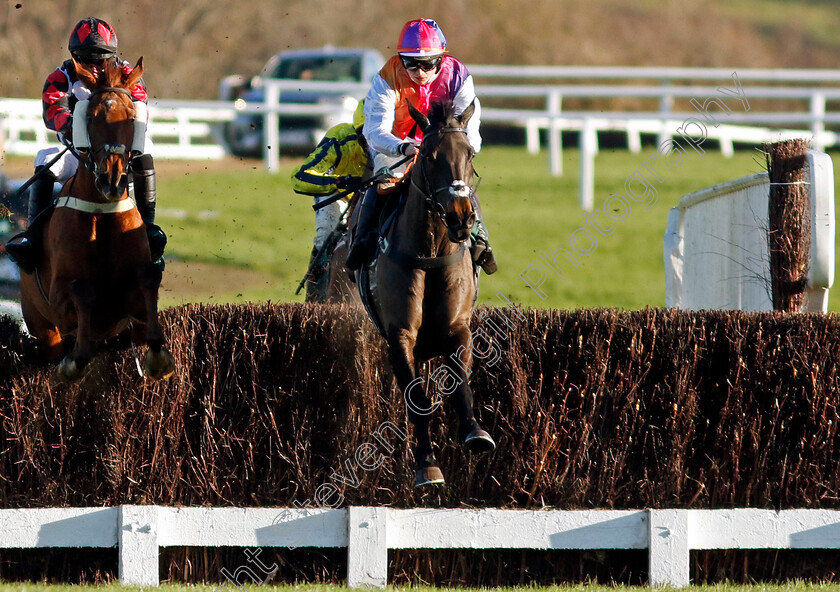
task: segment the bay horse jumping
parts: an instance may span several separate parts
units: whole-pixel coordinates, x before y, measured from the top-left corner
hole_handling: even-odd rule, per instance
[[[419,373],[422,362],[444,355],[443,364],[430,377],[439,391],[448,396],[459,418],[459,438],[470,452],[490,452],[496,447],[493,439],[476,421],[469,379],[472,365],[470,322],[477,291],[477,278],[469,248],[470,233],[476,220],[478,206],[474,188],[473,150],[467,138],[466,126],[475,109],[473,104],[456,117],[452,102],[432,104],[428,118],[408,103],[412,116],[423,131],[423,139],[411,172],[404,204],[380,240],[380,251],[374,265],[357,269],[356,280],[371,317],[387,341],[389,356],[398,385],[403,394],[415,434],[416,487],[445,482],[434,454],[429,427],[430,416],[437,404],[432,405]]]
[[[43,254],[35,273],[21,275],[21,308],[27,327],[48,360],[57,362],[64,353],[66,338],[75,336],[75,345],[58,366],[59,377],[67,383],[83,378],[91,358],[91,343],[104,341],[131,329],[134,340],[149,345],[143,374],[155,379],[166,378],[174,373],[174,359],[165,346],[156,308],[162,272],[152,261],[146,231],[139,212],[128,194],[128,178],[136,112],[130,91],[144,73],[142,56],[129,75],[115,64],[106,61],[102,69],[90,69],[76,61],[75,66],[79,79],[92,92],[85,113],[89,150],[79,153],[80,165],[75,176],[65,184],[43,229]],[[82,145],[82,138],[73,138],[77,145]]]

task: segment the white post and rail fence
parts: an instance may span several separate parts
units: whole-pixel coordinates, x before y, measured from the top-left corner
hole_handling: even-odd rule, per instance
[[[237,585],[261,583],[267,579],[268,555],[258,557],[260,548],[347,548],[348,558],[347,584],[354,588],[384,588],[388,579],[388,550],[393,549],[516,549],[571,550],[617,549],[649,551],[649,585],[683,587],[690,585],[689,555],[692,550],[741,549],[840,549],[840,510],[801,509],[781,510],[747,509],[693,510],[679,509],[611,510],[401,509],[382,507],[352,507],[340,509],[177,507],[127,505],[103,508],[0,509],[1,548],[59,548],[63,547],[118,548],[120,581],[128,585],[153,586],[159,585],[159,549],[173,546],[246,548],[241,566],[228,566],[221,575]]]
[[[579,133],[581,161],[580,203],[583,208],[592,209],[594,190],[594,158],[598,151],[598,132],[618,131],[626,134],[629,150],[640,151],[642,134],[656,137],[657,146],[676,136],[696,137],[704,131],[695,126],[681,134],[678,130],[688,119],[716,120],[717,125],[706,125],[704,140],[716,141],[724,155],[731,155],[734,143],[754,144],[808,135],[818,151],[840,143],[838,133],[828,128],[840,128],[840,113],[834,109],[840,101],[840,71],[830,70],[734,69],[709,68],[496,66],[478,65],[469,67],[478,82],[476,90],[483,102],[482,121],[524,128],[529,152],[540,151],[542,130],[546,131],[550,174],[562,175],[562,132],[569,131]],[[220,131],[222,125],[242,113],[263,116],[265,166],[271,172],[279,170],[279,118],[346,115],[346,108],[339,103],[307,104],[278,102],[282,90],[311,90],[360,97],[366,93],[368,84],[262,79],[266,100],[260,103],[184,100],[151,100],[149,136],[155,141],[158,158],[218,159],[226,154]],[[11,154],[33,154],[53,141],[42,124],[40,100],[0,98],[0,137],[5,137],[5,150]],[[644,106],[631,110],[565,109],[563,101],[596,101],[613,99],[637,101]],[[732,94],[736,78],[746,102],[762,101],[763,108],[737,108]],[[503,84],[487,83],[502,79]]]

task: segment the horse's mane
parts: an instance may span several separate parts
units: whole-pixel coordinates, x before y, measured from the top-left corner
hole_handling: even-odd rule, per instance
[[[434,128],[453,127],[459,125],[455,119],[455,106],[453,100],[448,100],[441,102],[435,102],[431,104],[429,111],[428,118],[430,123],[429,127]]]
[[[98,68],[95,81],[95,88],[124,88],[126,79],[121,66],[113,60],[104,60],[102,68]]]
[[[112,60],[107,60],[103,69],[99,77],[99,79],[104,81],[106,87],[124,87],[125,79],[121,66]]]

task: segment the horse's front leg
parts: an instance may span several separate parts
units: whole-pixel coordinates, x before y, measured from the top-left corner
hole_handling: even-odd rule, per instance
[[[86,373],[91,357],[90,345],[91,327],[91,314],[95,299],[95,290],[92,283],[85,279],[78,279],[71,282],[69,289],[69,295],[75,309],[76,323],[76,341],[73,350],[60,363],[58,367],[58,375],[63,382],[70,383],[80,380]]]
[[[480,453],[492,452],[495,448],[495,443],[489,433],[480,427],[475,417],[474,408],[473,393],[469,384],[469,379],[472,367],[472,358],[469,328],[465,325],[458,325],[450,333],[448,353],[445,362],[445,370],[442,374],[444,384],[438,385],[446,392],[451,392],[450,401],[458,416],[460,422],[459,429],[459,437],[465,448],[471,452]]]
[[[429,424],[430,417],[433,407],[427,395],[425,386],[415,369],[414,350],[417,334],[406,329],[398,329],[389,333],[388,338],[390,359],[397,382],[406,402],[409,419],[414,427],[415,437],[417,441],[414,452],[416,467],[416,477],[415,486],[420,487],[433,484],[443,484],[445,481],[433,452]]]
[[[174,373],[175,367],[174,358],[165,346],[165,341],[158,317],[158,303],[159,289],[162,278],[162,272],[158,266],[150,262],[139,265],[137,272],[138,284],[144,299],[146,318],[146,339],[148,347],[144,368],[144,374],[154,379],[164,379],[169,377]]]

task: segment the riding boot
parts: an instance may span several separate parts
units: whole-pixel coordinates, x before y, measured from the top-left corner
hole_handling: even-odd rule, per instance
[[[57,177],[49,170],[40,171],[45,167],[37,167],[34,172],[41,175],[30,185],[28,205],[28,222],[26,231],[12,238],[5,246],[6,252],[24,273],[32,273],[40,261],[45,217],[40,215],[52,205],[54,186]]]
[[[148,154],[143,154],[132,161],[132,168],[134,184],[134,194],[137,207],[146,228],[152,261],[163,268],[163,262],[162,258],[167,241],[167,237],[161,228],[155,224],[156,194],[156,177],[152,155]]]
[[[474,243],[472,247],[472,255],[473,261],[485,271],[489,275],[495,273],[498,268],[489,239],[486,228],[480,218],[476,220],[476,231],[474,237]]]
[[[306,283],[306,293],[305,302],[325,302],[328,277],[325,277],[327,272],[327,266],[323,261],[319,261],[318,258],[320,251],[319,247],[313,247],[310,259],[309,268],[309,274]],[[325,258],[322,255],[321,259]]]
[[[359,205],[360,210],[357,225],[349,252],[346,261],[346,267],[351,270],[357,270],[363,265],[372,262],[377,246],[377,231],[375,223],[377,209],[376,204],[378,195],[377,188],[374,186],[367,189]]]

